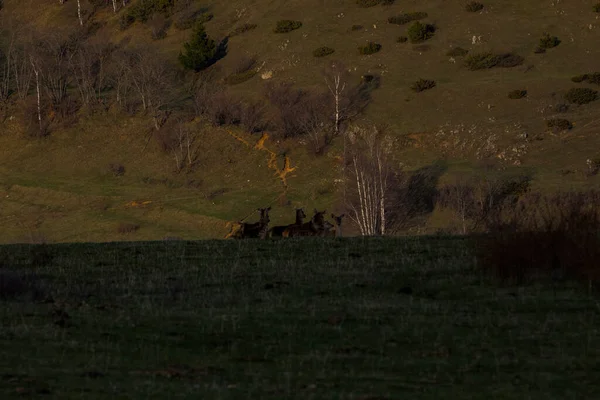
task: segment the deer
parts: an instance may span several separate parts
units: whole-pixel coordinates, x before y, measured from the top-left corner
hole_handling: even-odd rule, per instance
[[[289,237],[304,236],[317,236],[323,228],[325,221],[324,217],[326,210],[320,212],[315,209],[314,211],[315,213],[309,222],[298,225],[293,225],[288,227],[283,231],[282,236],[285,238]]]
[[[342,214],[336,217],[332,212],[331,216],[334,221],[334,224],[332,224],[327,221],[325,221],[323,228],[322,236],[338,237],[342,237],[342,229],[341,227],[343,218],[346,214]]]
[[[296,208],[296,218],[294,223],[292,224],[279,226],[275,226],[269,230],[269,237],[282,237],[285,230],[290,227],[294,226],[298,226],[303,224],[304,218],[307,218],[303,208]]]
[[[260,213],[260,218],[258,222],[252,223],[244,223],[240,221],[237,222],[238,227],[237,231],[230,233],[227,237],[232,237],[237,239],[250,238],[258,238],[265,239],[267,235],[270,218],[268,214],[272,207],[262,208],[257,209]]]

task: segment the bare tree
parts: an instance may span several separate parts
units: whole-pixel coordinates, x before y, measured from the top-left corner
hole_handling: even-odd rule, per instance
[[[330,143],[336,133],[331,125],[331,108],[326,93],[308,93],[302,101],[300,109],[296,116],[304,133],[308,135],[311,141],[314,150],[316,154],[320,154]]]
[[[348,73],[344,64],[338,61],[334,61],[328,65],[324,72],[325,77],[325,81],[331,94],[333,97],[335,110],[333,115],[334,125],[334,133],[336,136],[339,132],[340,124],[343,118],[344,106],[343,101],[346,90],[347,92],[348,78]]]
[[[358,226],[362,235],[385,235],[387,231],[387,218],[388,212],[386,208],[388,200],[388,193],[391,175],[390,158],[391,140],[382,129],[375,127],[369,129],[354,126],[347,133],[349,144],[349,149],[351,177],[348,183],[354,195],[347,205],[350,210],[350,217]]]
[[[165,107],[171,101],[172,75],[167,63],[156,56],[155,52],[148,48],[140,48],[132,50],[129,60],[131,63],[128,68],[129,78],[138,94],[144,111],[150,114],[154,124],[155,129],[158,130],[164,121],[168,113]]]

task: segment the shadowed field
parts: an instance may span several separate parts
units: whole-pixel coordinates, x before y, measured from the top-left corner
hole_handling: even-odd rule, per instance
[[[5,398],[36,397],[68,399],[120,398],[301,399],[593,398],[600,394],[596,373],[600,356],[598,300],[576,284],[537,285],[512,287],[494,285],[476,267],[468,238],[423,237],[413,238],[254,241],[183,241],[39,245],[9,245],[0,247],[0,397]]]

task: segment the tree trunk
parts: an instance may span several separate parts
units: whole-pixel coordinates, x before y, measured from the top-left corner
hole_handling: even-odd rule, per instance
[[[81,4],[80,0],[77,0],[78,13],[79,23],[80,21],[80,26],[83,26],[83,23],[81,9]]]
[[[37,69],[35,64],[32,60],[31,62],[36,80],[37,102],[37,108],[38,118],[40,133],[42,132],[42,127],[41,108],[41,97],[40,90],[39,73],[38,69]]]

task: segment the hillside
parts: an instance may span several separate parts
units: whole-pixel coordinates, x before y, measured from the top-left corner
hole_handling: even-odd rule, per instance
[[[600,177],[587,175],[587,160],[599,159],[600,100],[578,106],[564,97],[570,88],[598,89],[597,81],[572,82],[571,77],[600,71],[600,13],[594,11],[595,2],[485,1],[480,11],[467,12],[464,2],[430,1],[360,2],[344,0],[262,1],[247,2],[157,1],[163,8],[144,22],[137,20],[124,27],[123,19],[141,0],[133,0],[113,11],[111,2],[81,0],[83,26],[79,26],[77,1],[5,0],[2,11],[3,55],[14,41],[24,54],[36,54],[34,44],[55,34],[78,35],[85,45],[113,45],[107,56],[106,81],[93,96],[102,106],[83,106],[75,75],[64,76],[66,100],[59,105],[49,103],[51,89],[42,90],[43,118],[49,124],[43,137],[32,137],[36,94],[33,76],[23,95],[11,87],[3,107],[4,116],[0,131],[0,218],[4,223],[0,242],[145,240],[175,237],[190,239],[221,237],[228,231],[227,222],[247,217],[255,208],[274,203],[273,223],[291,220],[294,207],[342,210],[340,191],[342,140],[337,136],[322,155],[315,155],[306,136],[283,137],[270,125],[264,149],[255,147],[263,132],[247,133],[242,126],[215,123],[193,113],[195,103],[187,87],[203,73],[222,84],[223,102],[229,104],[232,99],[263,105],[268,84],[291,81],[294,88],[327,93],[323,70],[335,60],[344,62],[350,87],[372,78],[379,85],[369,92],[370,104],[349,123],[387,126],[386,131],[395,139],[394,162],[411,172],[443,160],[444,169],[439,182],[451,181],[456,175],[476,173],[490,163],[496,172],[532,173],[534,187],[540,190],[598,187]],[[114,55],[124,49],[145,49],[148,64],[153,60],[165,66],[171,77],[153,117],[141,108],[132,85],[129,104],[117,103],[113,67]],[[193,19],[203,18],[207,34],[221,44],[226,37],[226,54],[204,72],[185,72],[176,59],[193,33]],[[436,26],[433,36],[419,43],[399,42],[412,24],[389,24],[388,18],[416,12],[427,14],[420,22]],[[197,158],[190,168],[176,168],[174,139],[182,126],[195,138]],[[466,59],[489,52],[523,57],[515,66],[469,70]],[[444,217],[435,212],[417,230],[431,232],[444,226]],[[287,33],[273,32],[278,20],[300,20],[302,27]],[[250,79],[233,85],[228,79],[250,61]],[[542,53],[535,51],[546,32],[561,42]],[[418,79],[435,80],[435,87],[418,93],[410,88]],[[548,129],[547,121],[558,117],[570,121],[572,129]],[[357,49],[369,42],[381,44],[380,52],[362,56]],[[325,45],[335,51],[329,55],[315,58],[313,51]],[[469,52],[465,55],[449,56],[447,51],[459,47]],[[526,90],[524,98],[510,99],[508,93],[517,90]],[[280,180],[286,156],[292,169]],[[268,121],[273,119],[272,106],[264,109]],[[164,126],[155,131],[157,117]]]

